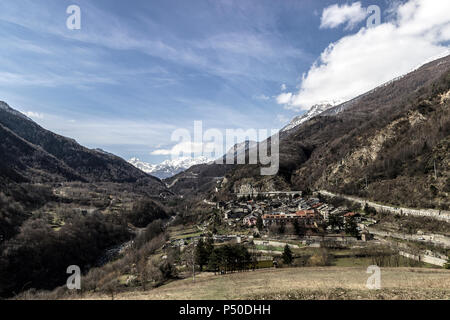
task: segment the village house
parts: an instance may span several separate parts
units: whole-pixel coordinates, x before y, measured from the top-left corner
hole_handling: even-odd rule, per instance
[[[346,222],[350,219],[355,218],[355,219],[358,223],[360,219],[359,220],[360,214],[358,213],[352,212],[348,212],[343,215],[344,219],[344,222]]]
[[[298,210],[295,215],[298,221],[305,225],[313,225],[314,223],[315,222],[319,220],[319,217],[315,210]]]
[[[285,221],[285,214],[280,212],[275,212],[271,214],[264,214],[262,218],[263,220],[263,225],[265,226],[269,226],[275,223],[276,224],[280,223],[281,221]]]
[[[264,214],[262,218],[264,226],[269,226],[273,224],[277,224],[284,223],[293,222],[296,220],[300,222],[305,225],[313,225],[315,221],[319,220],[319,217],[314,210],[301,210],[294,213],[275,212],[271,214]]]
[[[332,205],[324,204],[322,205],[316,209],[319,214],[322,215],[322,216],[325,221],[329,221],[329,217],[330,213],[334,210],[334,207]]]
[[[248,226],[251,227],[251,226],[255,226],[257,222],[257,217],[253,215],[249,215],[243,218],[243,224]]]
[[[319,202],[320,203],[316,203],[311,205],[311,209],[316,209],[322,206],[323,204]]]

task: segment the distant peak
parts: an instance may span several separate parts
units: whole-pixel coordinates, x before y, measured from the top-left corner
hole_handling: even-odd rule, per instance
[[[181,172],[186,170],[195,165],[203,164],[212,162],[213,160],[208,158],[204,156],[194,158],[190,157],[180,157],[175,159],[171,159],[165,160],[158,164],[153,164],[142,161],[138,158],[134,157],[128,160],[129,163],[141,170],[149,174],[162,179],[168,178],[173,176]]]

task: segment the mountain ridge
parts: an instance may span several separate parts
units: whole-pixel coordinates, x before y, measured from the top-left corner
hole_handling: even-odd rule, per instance
[[[128,162],[137,168],[144,172],[154,176],[160,179],[166,179],[186,170],[195,165],[207,163],[212,161],[214,161],[206,157],[203,156],[195,158],[183,157],[178,159],[166,160],[158,164],[152,164],[142,161],[138,158],[134,157],[128,160]]]
[[[284,127],[279,131],[282,132],[289,131],[295,128],[305,122],[319,115],[331,115],[336,114],[342,111],[347,107],[355,103],[365,96],[393,83],[407,76],[417,70],[435,61],[443,59],[450,54],[450,50],[446,50],[446,51],[436,56],[427,59],[420,64],[413,68],[409,71],[388,81],[377,86],[372,89],[353,98],[346,101],[340,102],[335,101],[329,102],[325,102],[319,103],[314,105],[303,114],[295,117]]]
[[[263,191],[281,190],[291,188],[295,190],[320,189],[328,189],[335,192],[352,194],[378,201],[415,207],[421,204],[433,207],[448,207],[448,195],[450,184],[447,162],[448,155],[442,151],[448,148],[449,112],[447,94],[450,87],[450,55],[426,64],[416,70],[376,88],[349,101],[329,109],[288,131],[280,132],[280,169],[276,176],[260,177],[257,165],[238,165],[227,176],[226,192],[231,193],[246,184]],[[437,163],[439,174],[433,183],[432,173],[433,163],[430,158]],[[383,188],[391,191],[383,195]]]
[[[36,182],[72,181],[91,182],[139,182],[146,183],[157,189],[165,189],[164,185],[160,180],[141,171],[119,157],[107,152],[94,149],[89,149],[79,144],[73,139],[61,136],[43,128],[25,115],[14,109],[4,102],[0,102],[0,133],[2,137],[0,147],[2,160],[0,174],[0,178],[8,182],[21,182],[25,181]]]

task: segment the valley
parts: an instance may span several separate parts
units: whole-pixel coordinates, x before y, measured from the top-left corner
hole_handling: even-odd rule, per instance
[[[279,152],[270,155],[279,158],[278,174],[268,176],[260,175],[262,165],[237,163],[237,156],[249,157],[249,148],[259,148],[258,143],[245,141],[242,149],[233,153],[235,164],[221,164],[202,161],[161,169],[160,179],[151,175],[153,168],[135,159],[130,163],[104,150],[84,148],[74,140],[50,132],[5,103],[0,103],[0,295],[4,298],[31,299],[373,299],[448,299],[450,224],[449,218],[450,166],[449,150],[450,120],[450,56],[429,63],[406,75],[343,104],[316,106],[304,117],[297,118],[280,133]],[[77,265],[82,269],[81,289],[73,292],[65,287],[68,265]],[[383,288],[372,291],[366,288],[367,267],[374,265],[381,268]]]

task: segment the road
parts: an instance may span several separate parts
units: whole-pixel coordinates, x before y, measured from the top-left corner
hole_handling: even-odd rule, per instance
[[[426,242],[441,246],[445,248],[450,248],[450,238],[443,235],[433,234],[425,234],[421,235],[415,234],[408,234],[397,232],[390,232],[379,230],[370,227],[366,228],[370,233],[378,236],[387,237],[391,237],[404,240],[423,242],[426,243]]]
[[[434,219],[443,221],[450,222],[450,213],[449,211],[429,209],[415,209],[399,207],[395,207],[386,205],[383,205],[357,197],[340,194],[336,194],[325,190],[321,190],[318,192],[326,196],[337,197],[341,197],[348,200],[359,203],[364,206],[366,203],[373,208],[378,211],[385,211],[390,212],[394,214],[407,215],[416,216],[429,217]]]

